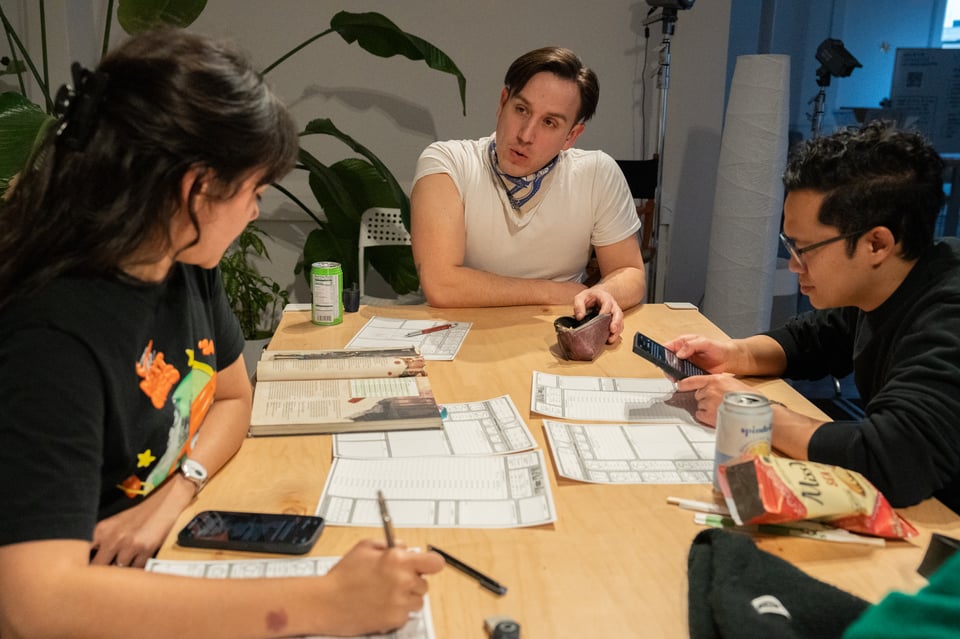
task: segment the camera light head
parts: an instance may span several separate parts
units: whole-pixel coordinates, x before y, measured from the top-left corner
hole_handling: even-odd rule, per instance
[[[696,0],[646,0],[647,4],[652,7],[659,7],[667,9],[680,10],[686,10],[691,8]]]

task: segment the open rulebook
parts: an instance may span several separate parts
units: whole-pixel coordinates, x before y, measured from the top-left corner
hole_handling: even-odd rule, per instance
[[[322,434],[347,432],[441,428],[442,420],[425,369],[423,360],[416,348],[390,348],[329,351],[265,351],[258,365],[250,429],[250,435]]]

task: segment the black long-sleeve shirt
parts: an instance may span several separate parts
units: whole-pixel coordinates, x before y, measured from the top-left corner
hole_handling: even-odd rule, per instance
[[[840,378],[852,372],[864,405],[864,420],[828,422],[815,431],[808,445],[808,459],[852,469],[865,475],[895,507],[909,506],[933,495],[955,511],[960,512],[960,240],[949,237],[926,250],[899,288],[878,308],[868,313],[852,307],[822,310],[801,314],[782,327],[767,333],[783,347],[787,358],[786,378],[817,379],[829,374]]]

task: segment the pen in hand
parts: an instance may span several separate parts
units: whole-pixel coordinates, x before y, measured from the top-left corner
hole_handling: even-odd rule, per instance
[[[482,587],[498,595],[503,595],[507,593],[507,588],[491,578],[435,546],[428,545],[427,550],[435,552],[442,556],[448,564],[477,580]]]
[[[386,541],[388,548],[393,548],[395,544],[392,525],[392,520],[389,514],[384,496],[381,490],[377,490],[377,498]]]
[[[452,328],[455,324],[448,323],[410,332],[406,334],[406,337],[413,337],[421,335],[424,335]]]

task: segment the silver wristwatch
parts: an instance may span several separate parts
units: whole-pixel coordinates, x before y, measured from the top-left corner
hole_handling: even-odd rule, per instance
[[[199,493],[206,484],[208,477],[208,473],[205,467],[197,461],[186,456],[180,466],[181,473],[184,477],[195,485],[195,493]]]

